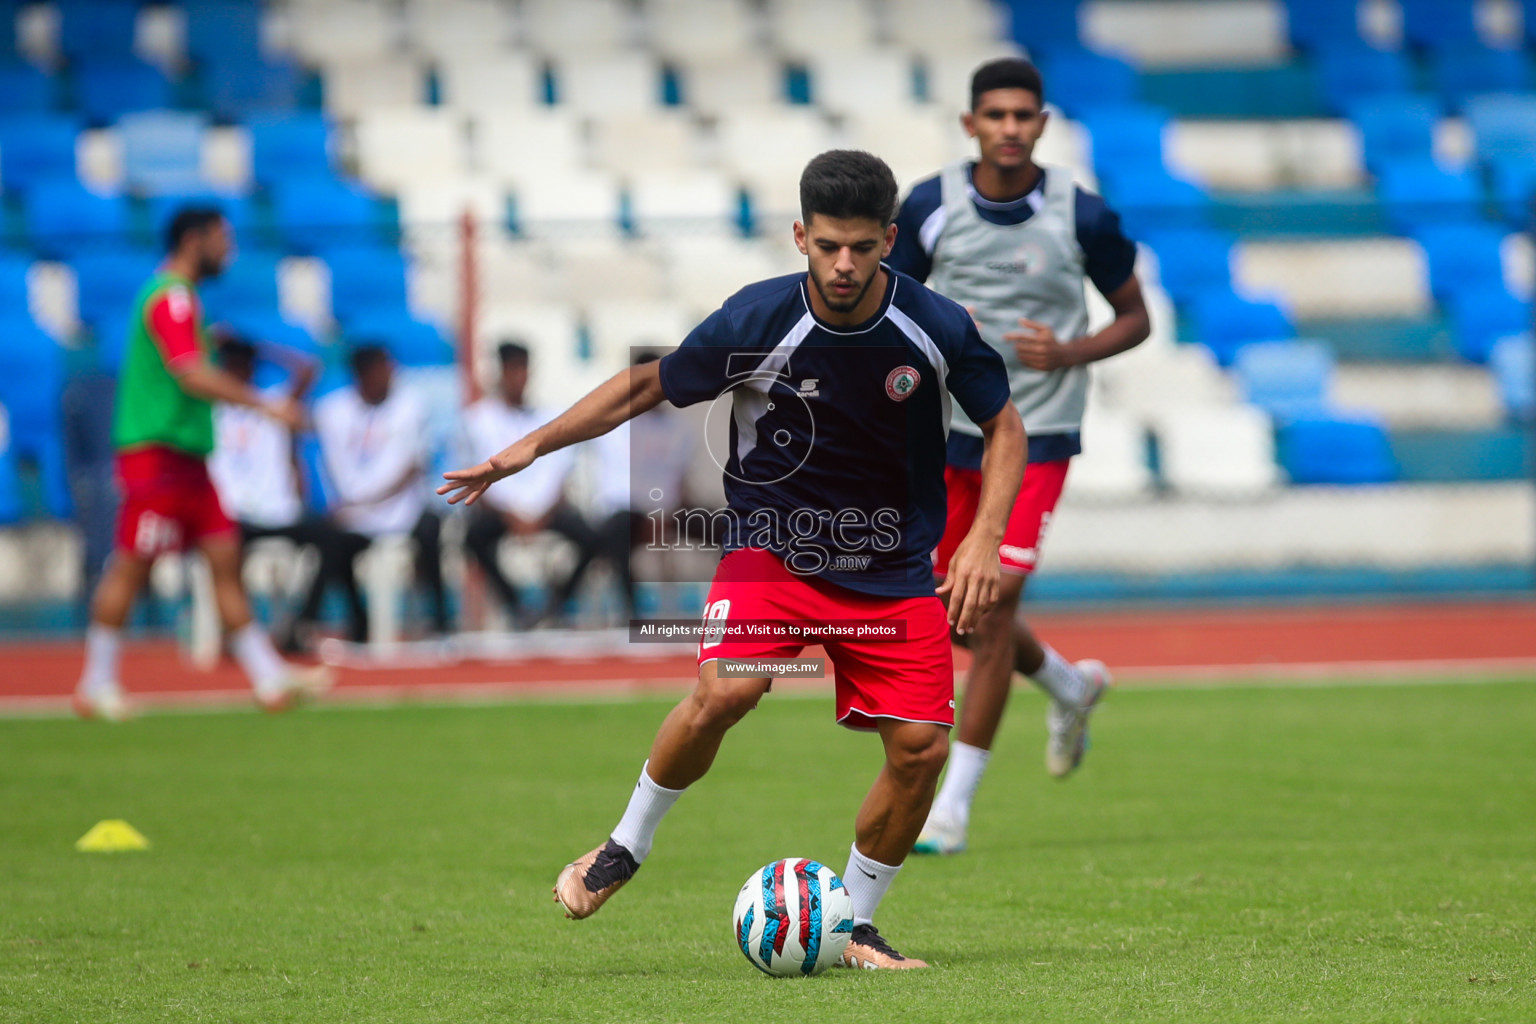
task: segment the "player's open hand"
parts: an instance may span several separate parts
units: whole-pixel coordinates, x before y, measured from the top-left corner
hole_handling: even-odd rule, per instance
[[[536,453],[532,445],[520,440],[482,463],[465,469],[447,471],[443,475],[447,482],[436,489],[437,494],[446,496],[449,504],[473,505],[492,484],[524,469],[534,461]]]
[[[943,582],[937,589],[937,595],[947,599],[949,623],[956,633],[963,635],[972,632],[981,619],[996,603],[1000,586],[1000,565],[996,544],[972,531],[960,544],[951,558],[948,572]]]
[[[1072,365],[1068,353],[1050,326],[1021,317],[1019,323],[1021,330],[1005,333],[1002,339],[1013,344],[1016,356],[1020,363],[1031,369],[1042,371],[1051,371]]]

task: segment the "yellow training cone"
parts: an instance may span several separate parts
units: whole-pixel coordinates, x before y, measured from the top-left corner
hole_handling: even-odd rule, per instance
[[[112,852],[149,849],[150,842],[131,825],[123,820],[112,819],[99,822],[77,841],[75,847],[80,852]]]

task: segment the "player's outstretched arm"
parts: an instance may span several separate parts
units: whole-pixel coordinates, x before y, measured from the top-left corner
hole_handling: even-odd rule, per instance
[[[948,572],[937,592],[947,596],[950,624],[959,635],[969,633],[997,600],[1000,570],[998,550],[1012,506],[1021,485],[1027,454],[1027,437],[1019,414],[1010,401],[996,416],[981,424],[985,447],[981,466],[982,480],[977,512],[971,528],[952,556]]]
[[[446,483],[437,489],[438,494],[447,496],[449,504],[474,504],[490,485],[527,467],[538,457],[605,434],[624,422],[653,408],[665,399],[660,380],[659,360],[626,368],[600,385],[561,415],[478,465],[443,473]]]
[[[303,408],[294,398],[273,401],[232,375],[202,358],[181,361],[173,366],[172,370],[180,387],[194,397],[249,407],[264,413],[295,432],[303,426]]]

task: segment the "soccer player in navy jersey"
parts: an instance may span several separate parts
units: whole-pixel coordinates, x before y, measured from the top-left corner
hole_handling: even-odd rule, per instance
[[[974,73],[964,127],[978,141],[980,160],[956,162],[912,188],[897,218],[898,234],[889,264],[968,308],[1008,369],[1012,399],[1029,433],[1029,463],[999,550],[1003,574],[999,600],[965,641],[973,656],[946,777],[916,850],[953,854],[964,849],[971,803],[984,771],[1016,669],[1050,694],[1046,763],[1051,775],[1064,778],[1079,765],[1087,747],[1088,717],[1109,684],[1109,673],[1101,661],[1068,662],[1036,636],[1018,613],[1019,598],[1064,485],[1070,459],[1081,451],[1080,430],[1089,385],[1089,364],[1128,350],[1149,336],[1149,318],[1134,270],[1136,248],[1102,198],[1074,184],[1070,169],[1036,165],[1031,154],[1046,125],[1041,74],[1026,60],[1007,58],[984,64]],[[935,557],[935,573],[948,572],[956,545],[972,530],[983,441],[979,429],[958,415],[948,441],[948,525]],[[1102,293],[1115,313],[1112,323],[1090,333],[1084,295],[1086,279]]]
[[[896,952],[873,926],[873,914],[922,828],[946,754],[954,707],[950,629],[966,635],[993,601],[999,582],[997,547],[1023,472],[1026,440],[1001,359],[981,338],[964,308],[881,264],[896,238],[897,185],[886,163],[865,152],[829,151],[809,162],[800,182],[802,220],[793,229],[809,271],[752,284],[733,295],[664,359],[623,370],[559,417],[478,466],[445,474],[449,502],[474,502],[490,485],[551,452],[607,432],[665,400],[683,406],[710,400],[731,418],[730,454],[724,465],[728,511],[724,550],[708,596],[696,689],[665,718],[621,820],[607,841],[562,870],[553,892],[569,918],[587,918],[634,875],[650,851],[657,825],[685,789],[707,773],[725,733],[767,694],[772,678],[731,676],[721,660],[794,657],[807,643],[788,634],[754,635],[748,623],[857,623],[900,639],[830,638],[823,643],[835,669],[837,719],[848,728],[879,732],[885,761],[858,814],[845,882],[855,910],[844,965],[866,968],[926,967]],[[953,402],[982,437],[978,506],[969,535],[957,543],[943,587],[949,612],[935,595],[931,557],[945,524],[944,444]]]

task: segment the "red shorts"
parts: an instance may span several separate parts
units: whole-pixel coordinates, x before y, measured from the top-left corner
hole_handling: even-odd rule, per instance
[[[151,446],[117,454],[116,472],[122,497],[115,540],[118,550],[148,559],[216,536],[232,535],[237,529],[224,512],[202,458],[161,446]]]
[[[1028,464],[999,549],[1001,571],[1026,576],[1035,569],[1041,544],[1064,486],[1070,459]],[[947,465],[944,474],[948,498],[946,529],[934,556],[935,575],[946,576],[951,556],[972,526],[978,506],[981,487],[981,472]]]
[[[954,719],[954,676],[949,627],[944,607],[936,596],[899,598],[865,595],[790,572],[776,555],[757,549],[740,549],[725,556],[716,570],[705,609],[705,621],[746,622],[776,621],[890,623],[904,620],[903,641],[818,640],[834,665],[837,721],[851,729],[872,730],[878,717],[953,726]],[[799,655],[808,642],[779,638],[752,639],[729,637],[713,642],[706,636],[699,649],[698,664],[721,658],[791,658]]]

